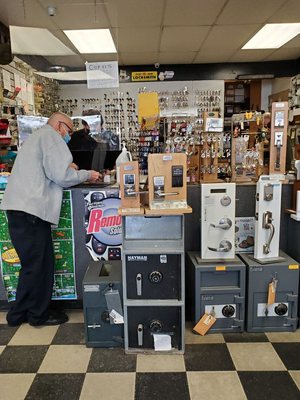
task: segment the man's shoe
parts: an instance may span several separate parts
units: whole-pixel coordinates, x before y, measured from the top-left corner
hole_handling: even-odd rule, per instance
[[[28,322],[27,319],[28,318],[26,318],[16,321],[9,321],[7,318],[7,322],[8,326],[13,327],[17,327],[23,324],[24,323]]]
[[[33,322],[29,321],[29,324],[32,326],[53,326],[62,324],[67,322],[69,318],[68,318],[67,314],[60,312],[51,313],[53,312],[49,313],[48,319],[45,321],[31,323]]]

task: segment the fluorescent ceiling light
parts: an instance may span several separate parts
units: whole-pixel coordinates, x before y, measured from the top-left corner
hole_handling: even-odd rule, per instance
[[[86,29],[82,30],[64,30],[64,32],[80,53],[90,54],[95,53],[116,53],[117,51],[114,43],[109,29]]]
[[[10,26],[10,32],[12,52],[14,54],[39,55],[44,56],[55,56],[74,55],[75,53],[58,39],[49,31],[47,29],[41,28],[24,27],[16,26]]]
[[[267,24],[248,41],[241,49],[267,49],[278,48],[282,46],[300,33],[300,23],[275,23],[271,24]]]
[[[87,74],[86,70],[82,70],[84,71],[71,71],[63,72],[65,71],[53,72],[48,72],[36,71],[35,73],[38,75],[46,77],[53,79],[67,81],[86,81],[87,79]],[[112,77],[102,71],[96,70],[98,71],[91,71],[89,75],[90,79],[112,80]]]
[[[87,80],[87,76],[86,71],[80,71],[60,72],[43,72],[37,71],[36,74],[42,76],[53,79],[57,80],[68,81],[85,81]]]

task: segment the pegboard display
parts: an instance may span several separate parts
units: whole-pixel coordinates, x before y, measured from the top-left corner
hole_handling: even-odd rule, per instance
[[[59,109],[59,83],[55,80],[44,77],[35,74],[34,87],[34,94],[35,110],[35,114],[41,116],[48,117]]]
[[[16,59],[9,65],[1,66],[0,69],[0,118],[10,118],[19,114],[23,114],[34,115],[34,86],[33,88],[34,76],[33,69],[25,63]]]
[[[136,83],[121,83],[119,89],[87,89],[86,85],[81,84],[65,85],[60,85],[59,99],[58,104],[61,111],[73,116],[84,116],[89,110],[98,111],[104,119],[103,129],[114,132],[121,136],[121,141],[126,141],[127,148],[131,151],[134,160],[139,160],[139,168],[141,173],[147,174],[147,158],[149,153],[161,153],[169,146],[171,152],[176,151],[184,146],[188,149],[195,144],[199,144],[199,140],[190,144],[191,134],[182,128],[178,135],[173,134],[173,139],[177,138],[177,142],[168,143],[170,136],[167,132],[171,125],[167,123],[172,120],[184,120],[187,124],[187,118],[192,111],[194,117],[193,124],[193,135],[196,131],[199,138],[199,128],[203,123],[203,113],[209,111],[218,111],[222,117],[223,112],[222,107],[224,99],[224,81],[217,81],[157,82],[144,83],[143,87]],[[163,122],[151,131],[142,131],[137,119],[138,94],[142,92],[151,92],[152,90],[158,93],[160,109],[163,114],[168,116],[166,124]],[[180,129],[179,121],[176,128]]]

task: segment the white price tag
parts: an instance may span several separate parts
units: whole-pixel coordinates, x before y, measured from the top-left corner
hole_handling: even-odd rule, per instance
[[[114,324],[122,324],[124,323],[124,319],[122,315],[121,315],[116,311],[113,309],[112,309],[109,315],[112,319]]]

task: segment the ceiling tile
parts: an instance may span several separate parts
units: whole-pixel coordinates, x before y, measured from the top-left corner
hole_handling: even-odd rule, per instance
[[[300,48],[289,49],[287,48],[281,48],[277,50],[273,52],[274,53],[267,57],[266,58],[264,61],[274,61],[287,60],[291,60],[295,59],[300,58]]]
[[[107,9],[109,17],[113,26],[126,27],[139,27],[160,26],[162,20],[164,4],[164,1],[160,0],[115,0],[114,2],[110,1],[107,5]]]
[[[283,22],[299,22],[300,18],[300,1],[298,0],[288,0],[284,5],[284,6],[270,16],[269,21],[270,22],[276,23]]]
[[[211,49],[207,48],[205,51],[203,50],[200,51],[195,58],[194,63],[210,63],[227,62],[231,55],[235,54],[235,50],[229,50],[225,48],[221,48],[216,51],[215,49]]]
[[[211,49],[215,49],[215,51],[219,51],[220,48],[234,49],[236,50],[240,49],[255,32],[259,29],[259,25],[251,24],[252,25],[237,26],[239,25],[231,26],[214,26],[211,30],[208,36],[202,46],[201,50]]]
[[[71,5],[67,4],[59,4],[57,7],[57,14],[52,17],[47,17],[54,23],[64,30],[69,29],[89,29],[104,28],[109,26],[109,20],[106,14],[106,9],[104,5],[97,5],[95,8],[94,4],[85,4],[82,2],[78,4],[75,3]],[[79,17],[75,18],[76,14]],[[72,11],[69,11],[71,7]],[[70,15],[73,16],[70,19]]]
[[[260,50],[262,49],[258,50],[240,50],[230,57],[228,61],[231,62],[248,62],[248,60],[252,62],[259,62],[264,61],[267,56],[271,55],[274,50],[272,49],[264,50],[266,49]]]
[[[217,24],[227,25],[244,24],[263,23],[277,10],[282,6],[286,0],[254,0],[248,1],[234,0],[230,0],[226,6],[223,10],[218,19]]]
[[[208,25],[213,24],[220,11],[225,3],[225,0],[185,0],[184,2],[181,0],[167,0],[166,5],[165,13],[163,23],[166,26],[189,26]]]
[[[49,26],[53,26],[50,17],[46,14],[44,9],[34,0],[23,1],[21,0],[17,0],[12,7],[12,2],[4,2],[8,4],[1,6],[1,12],[0,10],[1,19],[2,21],[2,7],[5,11],[6,8],[6,14],[4,11],[4,15],[7,15],[7,25],[23,26],[30,27],[41,27],[46,28]],[[47,25],[47,20],[44,25],[44,20],[47,15],[49,22]]]
[[[196,52],[161,52],[158,59],[160,64],[191,64],[195,58]]]
[[[121,53],[121,57],[122,59],[123,65],[149,65],[153,64],[154,65],[157,61],[158,63],[158,53],[156,52],[146,52],[132,53],[124,52],[126,53]]]
[[[265,52],[255,51],[245,53],[241,48],[262,26],[266,22],[299,22],[300,12],[300,0],[253,0],[249,2],[242,0],[175,0],[11,0],[0,0],[0,19],[6,25],[41,27],[48,29],[67,46],[77,53],[77,51],[63,33],[61,29],[78,29],[107,27],[111,29],[115,44],[119,51],[118,55],[85,56],[90,61],[103,61],[119,59],[120,64],[139,65],[159,63],[217,63],[233,61],[250,62],[260,60],[286,60],[299,58],[300,35],[276,51]],[[79,56],[48,59],[55,64],[77,67],[81,66],[85,59]],[[50,3],[57,8],[56,16],[48,16],[47,7]]]
[[[159,41],[160,35],[160,31],[159,27],[147,27],[139,28],[133,27],[135,28],[120,28],[117,33],[118,35],[118,39],[117,46],[120,52],[144,52],[146,50],[150,52],[158,51]]]
[[[174,52],[183,51],[197,51],[200,47],[203,41],[209,30],[209,27],[165,27],[163,30],[161,42],[160,51]]]
[[[298,35],[294,38],[281,47],[282,48],[299,48],[300,50],[300,34]]]

